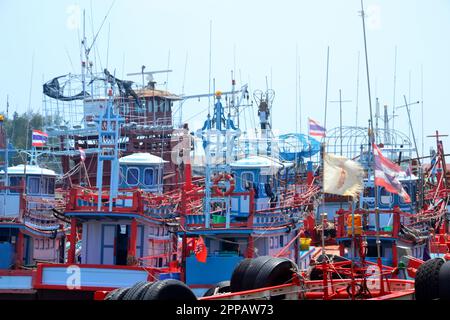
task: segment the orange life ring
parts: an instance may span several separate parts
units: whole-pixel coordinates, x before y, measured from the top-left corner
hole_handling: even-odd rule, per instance
[[[226,174],[222,173],[213,179],[213,184],[212,188],[214,195],[216,195],[224,197],[228,196],[232,194],[235,188],[235,181],[233,177],[229,174]],[[230,186],[227,190],[223,191],[219,188],[218,183],[223,180],[229,182]]]

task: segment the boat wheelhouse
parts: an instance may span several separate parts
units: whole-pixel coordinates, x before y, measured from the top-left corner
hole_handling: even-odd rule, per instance
[[[63,223],[54,216],[52,209],[56,206],[55,193],[55,181],[56,175],[54,171],[42,168],[36,165],[21,165],[9,167],[6,173],[1,170],[0,175],[7,180],[7,184],[3,186],[0,192],[0,240],[2,248],[0,255],[0,265],[2,269],[8,269],[25,265],[34,265],[38,262],[49,262],[53,263],[62,262],[64,258],[64,240]]]

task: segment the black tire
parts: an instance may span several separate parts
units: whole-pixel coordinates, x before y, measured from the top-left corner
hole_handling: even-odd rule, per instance
[[[124,288],[118,288],[116,289],[115,289],[111,291],[105,296],[104,300],[116,300],[115,298],[118,292],[118,291],[126,289]]]
[[[257,275],[254,280],[253,289],[279,285],[288,283],[292,282],[293,274],[296,271],[297,267],[291,260],[283,258],[272,258],[262,265]]]
[[[166,301],[170,300],[175,301],[193,301],[197,300],[195,295],[190,288],[186,286],[183,282],[173,279],[167,279],[165,280],[159,281],[152,284],[147,290],[143,296],[143,300],[157,300]]]
[[[346,258],[341,256],[330,254],[324,254],[326,255],[321,254],[316,260],[316,263],[323,263],[324,259],[327,262],[341,262],[348,261],[350,260]]]
[[[440,270],[443,264],[444,264],[444,260],[440,258],[435,258],[427,261],[420,266],[417,271],[415,279],[415,296],[416,300],[431,300],[439,298],[439,276]]]
[[[222,281],[218,283],[213,287],[209,288],[204,294],[203,297],[210,296],[214,295],[215,290],[216,292],[216,288],[218,289],[217,292],[218,293],[223,293],[230,292],[230,281]]]
[[[442,300],[450,300],[450,261],[446,261],[441,267],[439,271],[439,298]]]
[[[241,287],[241,291],[249,290],[254,289],[254,283],[259,272],[262,266],[268,261],[272,259],[273,259],[273,257],[267,256],[261,256],[254,259],[252,259],[246,271],[245,272]]]
[[[141,295],[146,292],[148,285],[152,283],[150,282],[144,281],[140,281],[135,283],[125,295],[122,300],[139,300],[141,299]]]
[[[323,270],[319,269],[315,267],[312,267],[312,268],[309,275],[309,279],[312,280],[323,280]]]
[[[237,292],[241,291],[242,284],[245,274],[246,271],[252,260],[253,259],[247,258],[240,262],[234,270],[231,277],[230,284],[230,291],[233,292]]]

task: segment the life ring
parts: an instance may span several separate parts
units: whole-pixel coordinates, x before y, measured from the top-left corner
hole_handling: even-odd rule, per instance
[[[234,178],[230,174],[226,174],[222,173],[213,179],[213,184],[212,188],[214,195],[216,195],[224,197],[228,196],[232,194],[235,188],[235,182]],[[224,191],[221,190],[218,185],[220,181],[223,181],[221,180],[228,181],[230,185],[228,189]]]

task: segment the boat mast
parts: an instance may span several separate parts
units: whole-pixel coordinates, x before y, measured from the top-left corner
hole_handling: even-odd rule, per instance
[[[363,32],[365,54],[366,72],[368,93],[369,105],[370,118],[369,133],[369,155],[371,154],[372,144],[376,143],[375,142],[375,134],[373,126],[373,120],[372,105],[370,85],[370,80],[368,58],[367,41],[366,37],[365,22],[365,14],[364,9],[363,0],[361,0],[361,12]],[[374,177],[374,187],[375,207],[376,229],[376,236],[377,258],[377,264],[379,268],[380,276],[380,293],[383,294],[384,292],[384,288],[382,272],[381,250],[380,231],[380,221],[378,203],[378,189],[375,183],[375,162],[376,161],[372,160],[372,165]],[[370,172],[370,164],[369,166],[369,174]]]

